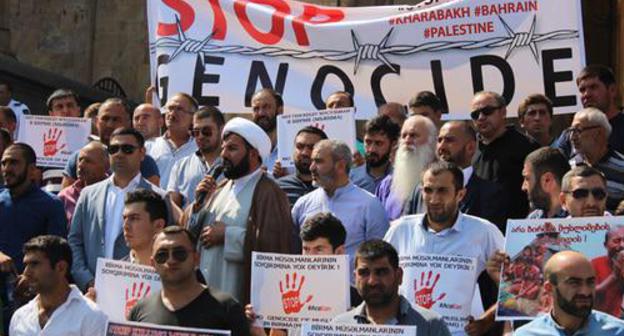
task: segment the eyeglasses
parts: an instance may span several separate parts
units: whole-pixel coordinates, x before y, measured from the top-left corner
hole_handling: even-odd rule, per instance
[[[586,131],[602,127],[599,125],[593,125],[595,126],[581,127],[571,127],[566,129],[567,132],[572,135],[576,134],[580,134],[579,135]]]
[[[193,136],[196,137],[201,133],[203,136],[208,137],[212,136],[213,132],[211,127],[203,127],[201,128],[195,128],[191,131]]]
[[[476,120],[479,118],[480,114],[482,114],[487,117],[494,113],[494,112],[502,107],[503,106],[487,106],[480,108],[470,112],[470,116],[472,120]]]
[[[189,255],[189,251],[181,246],[176,248],[168,249],[159,249],[154,255],[154,261],[158,264],[163,264],[168,261],[170,256],[172,257],[174,261],[178,262],[182,262],[186,261]]]
[[[120,145],[109,145],[108,147],[108,151],[110,155],[113,155],[120,151],[125,154],[131,154],[135,152],[138,148],[138,147],[128,144],[122,144]]]
[[[574,199],[583,199],[588,197],[590,193],[591,193],[596,200],[602,200],[606,198],[607,194],[607,193],[604,189],[600,188],[586,189],[588,188],[581,188],[571,191],[565,191],[565,193],[570,193]]]

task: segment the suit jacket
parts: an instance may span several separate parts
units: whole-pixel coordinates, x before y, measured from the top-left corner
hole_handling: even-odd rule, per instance
[[[460,204],[459,210],[464,213],[479,217],[486,219],[495,224],[504,232],[506,221],[506,213],[508,202],[508,197],[501,186],[493,182],[484,179],[473,173],[468,181],[466,188],[466,194]],[[408,199],[403,210],[403,215],[422,213],[426,212],[426,207],[422,199],[421,189],[418,185]]]
[[[73,256],[72,275],[77,285],[84,291],[88,283],[94,279],[97,257],[104,257],[105,217],[106,200],[108,191],[112,184],[112,179],[108,178],[95,184],[85,187],[80,194],[72,220],[68,240]],[[114,243],[113,259],[121,259],[130,253],[121,230]],[[164,191],[142,177],[137,188],[152,190],[164,196]]]

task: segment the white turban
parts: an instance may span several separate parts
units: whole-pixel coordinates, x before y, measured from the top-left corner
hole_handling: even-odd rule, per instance
[[[223,129],[222,138],[224,138],[230,133],[234,133],[243,138],[253,147],[258,151],[263,161],[266,161],[271,152],[271,143],[270,139],[263,129],[250,120],[240,117],[236,117],[227,122]]]

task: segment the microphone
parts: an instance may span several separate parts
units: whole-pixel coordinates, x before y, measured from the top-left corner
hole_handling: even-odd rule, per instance
[[[219,175],[221,175],[223,171],[224,170],[223,165],[220,165],[216,167],[215,168],[211,174],[210,174],[216,182]],[[203,204],[207,196],[207,192],[204,191],[199,193],[195,201],[195,203],[199,205]]]

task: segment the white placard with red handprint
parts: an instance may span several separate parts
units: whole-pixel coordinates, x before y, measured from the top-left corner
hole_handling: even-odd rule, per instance
[[[464,334],[464,327],[471,312],[472,304],[477,276],[476,270],[477,264],[477,259],[472,257],[428,254],[419,254],[411,256],[401,256],[400,264],[404,271],[403,282],[399,290],[412,304],[421,306],[435,311],[442,315],[450,330],[454,334]]]
[[[138,300],[152,293],[159,291],[162,287],[159,276],[152,267],[123,261],[98,258],[96,267],[95,288],[97,297],[96,301],[101,310],[108,315],[111,320],[120,321],[125,321],[131,309],[136,304]]]
[[[353,153],[355,150],[356,136],[355,109],[351,108],[344,108],[342,109],[324,110],[299,113],[285,114],[278,116],[277,123],[277,138],[278,158],[281,162],[282,167],[288,167],[293,166],[292,155],[295,147],[295,138],[299,130],[305,127],[310,126],[316,127],[324,131],[329,139],[339,140],[344,141],[351,149]]]
[[[350,297],[348,256],[344,255],[308,256],[252,252],[252,261],[251,302],[258,317],[256,322],[259,326],[285,329],[299,327],[303,322],[328,323],[335,316],[346,311],[349,307]]]
[[[54,167],[63,168],[66,164],[72,154],[83,147],[88,141],[88,137],[91,132],[91,120],[82,118],[41,116],[37,115],[22,115],[20,118],[20,126],[16,141],[26,143],[33,148],[37,156],[37,166],[42,167]]]

